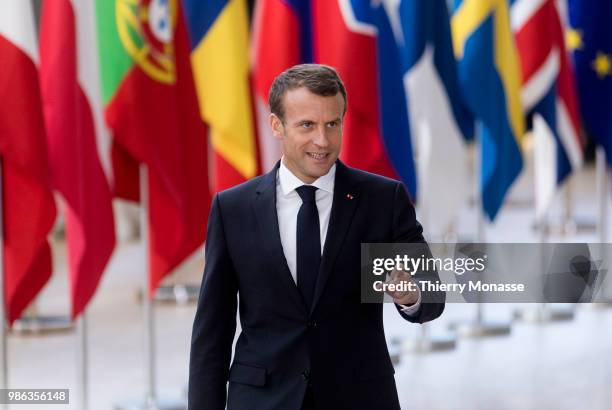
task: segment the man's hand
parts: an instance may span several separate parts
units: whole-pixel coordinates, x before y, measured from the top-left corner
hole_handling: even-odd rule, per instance
[[[391,273],[388,279],[385,283],[402,284],[406,284],[411,283],[414,285],[409,288],[413,290],[397,291],[393,291],[387,290],[386,293],[393,298],[394,303],[407,306],[412,305],[417,302],[419,294],[419,290],[417,289],[417,285],[412,279],[411,275],[399,270],[395,269]]]

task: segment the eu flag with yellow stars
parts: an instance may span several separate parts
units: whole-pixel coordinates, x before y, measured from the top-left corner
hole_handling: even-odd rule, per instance
[[[608,164],[612,164],[612,0],[569,0],[569,12],[570,28],[567,34],[567,42],[569,47],[573,52],[583,126],[588,135],[605,149]]]

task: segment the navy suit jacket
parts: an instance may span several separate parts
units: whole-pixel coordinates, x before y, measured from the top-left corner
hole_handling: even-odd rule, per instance
[[[288,268],[281,245],[276,208],[276,178],[278,166],[269,173],[218,194],[214,198],[208,225],[205,268],[192,334],[188,402],[189,410],[238,410],[300,410],[307,385],[311,385],[318,410],[371,409],[384,410],[399,409],[393,366],[388,353],[383,327],[382,304],[360,304],[360,243],[365,242],[423,242],[422,229],[415,217],[414,209],[403,185],[397,181],[351,168],[337,161],[333,204],[312,309],[307,308]],[[437,303],[423,303],[415,316],[401,314],[407,321],[421,323],[435,319],[444,310],[444,293]],[[241,333],[237,341],[233,361],[230,366],[232,344],[235,334],[237,308],[240,313]]]

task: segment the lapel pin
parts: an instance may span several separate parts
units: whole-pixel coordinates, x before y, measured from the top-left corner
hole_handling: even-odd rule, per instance
[[[347,193],[346,198],[350,200],[354,199],[354,196],[352,194],[348,194]]]

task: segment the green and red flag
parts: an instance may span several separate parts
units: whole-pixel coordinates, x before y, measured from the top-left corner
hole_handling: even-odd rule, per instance
[[[208,173],[206,128],[200,117],[198,104],[190,62],[190,50],[184,18],[179,0],[104,0],[96,2],[96,14],[105,118],[113,136],[112,158],[114,175],[113,187],[115,195],[127,199],[138,199],[138,164],[146,164],[148,171],[149,247],[151,286],[150,291],[154,291],[164,277],[203,243],[210,200]]]

